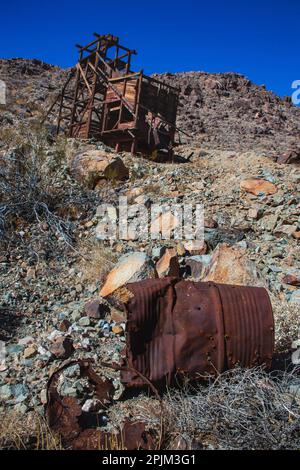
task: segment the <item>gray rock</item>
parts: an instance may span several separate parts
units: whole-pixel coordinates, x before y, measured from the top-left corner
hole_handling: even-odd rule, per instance
[[[90,318],[87,316],[83,317],[82,317],[78,320],[78,324],[82,327],[85,327],[90,325]]]
[[[7,384],[6,385],[2,385],[0,388],[0,399],[3,400],[8,400],[14,397],[13,393],[12,386]]]
[[[290,302],[292,303],[299,304],[300,306],[300,289],[296,289],[298,290],[295,290],[292,294],[290,298]]]
[[[29,394],[29,390],[27,386],[23,384],[17,384],[12,386],[13,395],[16,403],[20,403],[24,401],[28,398]]]

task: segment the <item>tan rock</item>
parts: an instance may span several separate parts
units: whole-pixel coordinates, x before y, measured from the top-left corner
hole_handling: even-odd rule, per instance
[[[292,234],[295,239],[299,240],[300,238],[300,231],[297,231]]]
[[[276,235],[282,236],[283,235],[293,236],[296,231],[297,233],[297,226],[295,225],[282,225],[275,228],[274,233]]]
[[[170,233],[179,226],[180,222],[178,218],[170,211],[159,215],[151,224],[151,234],[157,234],[161,233],[166,235]]]
[[[277,189],[276,185],[268,181],[262,179],[254,178],[249,178],[251,179],[246,179],[240,182],[240,189],[244,191],[255,195],[260,195],[258,194],[263,193],[266,195],[271,195],[276,193]]]
[[[108,275],[105,283],[100,292],[100,296],[105,297],[111,294],[116,290],[130,282],[134,282],[148,278],[157,277],[157,273],[153,265],[145,253],[139,252],[133,252],[135,253],[130,253],[123,256],[121,258],[113,270]]]
[[[248,218],[255,220],[257,220],[259,216],[259,210],[256,208],[250,208],[248,212]]]
[[[71,163],[71,172],[76,179],[92,188],[95,187],[99,180],[103,179],[110,180],[123,180],[127,179],[129,175],[129,171],[124,164],[121,158],[113,153],[106,152],[102,150],[87,150],[75,155],[75,156]]]
[[[122,327],[118,325],[116,325],[112,327],[112,331],[114,334],[121,335],[125,332],[124,331]]]
[[[179,272],[180,268],[178,260],[177,253],[175,248],[168,248],[158,262],[157,261],[156,268],[159,278],[169,276],[179,277]]]
[[[292,286],[300,286],[300,271],[299,273],[295,274],[297,273],[289,274],[285,275],[282,279],[282,281],[284,284],[288,284]]]
[[[261,279],[255,264],[247,258],[247,254],[245,249],[235,246],[230,246],[226,244],[220,244],[214,251],[211,262],[202,281],[207,282],[211,281],[219,283],[236,285],[255,286],[261,286],[265,287],[265,282]]]
[[[28,359],[36,355],[37,354],[37,350],[35,346],[31,346],[27,347],[24,351],[23,355],[24,359]]]
[[[29,280],[37,279],[36,278],[36,272],[35,268],[29,267],[31,268],[28,268],[26,275],[26,279]]]
[[[126,313],[122,311],[114,309],[111,310],[111,314],[110,316],[112,321],[119,323],[126,322]]]

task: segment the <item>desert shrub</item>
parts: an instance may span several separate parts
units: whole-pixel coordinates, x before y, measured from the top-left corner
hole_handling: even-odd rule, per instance
[[[14,411],[2,413],[0,421],[0,450],[63,450],[60,438],[51,431],[45,419],[37,412],[33,412],[25,416]]]
[[[260,368],[244,370],[240,369],[227,372],[221,375],[207,386],[190,387],[170,393],[164,404],[164,426],[170,439],[180,435],[187,442],[197,441],[205,448],[230,449],[234,450],[239,449],[300,449],[300,400],[299,396],[300,386],[299,370],[269,375]]]
[[[54,211],[63,194],[62,168],[55,159],[55,151],[47,156],[47,135],[40,129],[22,129],[23,142],[5,152],[1,159],[0,182],[0,229],[3,235],[8,223],[13,223],[16,219],[28,222],[47,223],[50,228],[63,237],[66,242],[70,243],[72,238],[69,224],[55,215]]]

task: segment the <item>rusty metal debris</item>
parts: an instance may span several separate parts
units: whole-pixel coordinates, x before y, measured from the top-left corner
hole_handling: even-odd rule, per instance
[[[153,78],[144,75],[142,70],[136,73],[131,70],[132,57],[136,52],[121,45],[118,37],[111,35],[101,35],[94,33],[96,39],[85,46],[77,46],[79,50],[79,57],[76,68],[72,70],[61,92],[49,110],[48,115],[59,106],[57,128],[57,133],[64,129],[69,137],[86,138],[95,138],[114,148],[118,151],[125,150],[135,153],[141,151],[152,154],[155,150],[164,150],[171,154],[176,130],[176,118],[179,95],[179,90]]]
[[[236,366],[248,367],[263,364],[270,367],[274,345],[274,324],[271,304],[267,292],[264,288],[221,285],[221,284],[184,281],[174,278],[164,278],[147,280],[126,285],[133,296],[126,305],[127,313],[127,365],[133,369],[122,371],[122,381],[126,387],[138,387],[146,385],[132,370],[135,369],[148,378],[160,391],[168,385],[175,385],[185,378],[198,379],[208,374],[213,375]]]
[[[160,394],[169,386],[180,385],[185,379],[194,380],[204,380],[208,376],[215,375],[238,365],[242,367],[250,367],[265,364],[268,368],[271,364],[274,345],[274,324],[271,304],[267,291],[263,288],[225,285],[221,284],[185,281],[172,277],[159,279],[151,279],[126,285],[130,293],[127,297],[125,307],[127,312],[126,363],[122,366],[99,362],[98,366],[108,367],[121,371],[121,381],[126,389],[149,387],[162,405]],[[72,397],[61,397],[58,391],[59,377],[66,368],[79,363],[81,376],[86,377],[93,386],[96,398],[108,408],[113,402],[114,388],[110,380],[99,377],[91,366],[91,361],[81,360],[67,364],[53,374],[48,383],[48,400],[46,412],[50,428],[63,436],[64,442],[75,449],[156,449],[157,441],[147,429],[145,423],[126,421],[117,434],[104,432],[97,421],[97,413],[84,412],[78,400]]]

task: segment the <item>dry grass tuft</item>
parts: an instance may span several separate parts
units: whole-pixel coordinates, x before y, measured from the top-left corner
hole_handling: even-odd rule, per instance
[[[106,246],[104,242],[96,242],[92,240],[87,240],[78,244],[77,248],[82,256],[82,258],[79,264],[80,269],[83,274],[83,280],[92,283],[96,281],[103,281],[106,275],[114,266],[118,256],[114,253],[110,247]]]
[[[35,412],[29,414],[25,416],[16,412],[13,411],[7,412],[0,417],[0,449],[13,450],[61,450],[63,449],[60,438],[51,431],[45,419]]]
[[[261,369],[254,369],[229,371],[221,375],[208,386],[199,386],[194,389],[188,388],[170,393],[165,402],[164,423],[167,435],[170,441],[180,435],[188,443],[196,442],[206,448],[229,449],[233,450],[242,449],[256,450],[261,449],[300,449],[300,398],[292,391],[291,386],[300,387],[299,371],[297,376],[296,372],[270,376]]]
[[[299,305],[293,304],[280,300],[276,297],[274,295],[270,294],[273,310],[275,325],[275,353],[284,353],[291,350],[291,343],[299,338],[300,330],[300,324]]]

